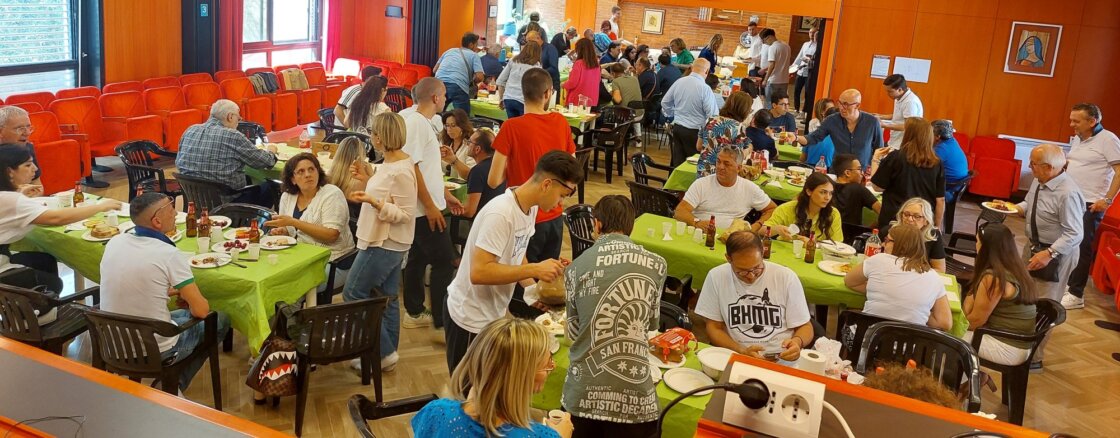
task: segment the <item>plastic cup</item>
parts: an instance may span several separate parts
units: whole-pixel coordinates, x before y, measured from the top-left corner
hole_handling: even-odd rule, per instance
[[[60,208],[67,208],[72,206],[73,196],[72,191],[68,191],[61,193],[57,193],[53,196],[58,202]]]
[[[220,229],[216,227],[211,227],[210,237],[211,241],[215,242],[215,243],[223,241],[223,237],[222,233]]]
[[[109,211],[106,216],[106,221],[107,225],[115,227],[119,225],[119,214],[115,211]]]
[[[256,243],[250,243],[247,249],[246,260],[259,260],[260,256],[260,250],[261,252],[260,244]]]
[[[686,235],[690,236],[694,235],[696,229],[697,228],[689,224],[686,229]]]
[[[199,237],[197,240],[197,254],[201,254],[203,253],[210,252],[211,240],[209,237]]]
[[[241,250],[238,248],[233,248],[230,252],[231,261],[234,262],[239,262]]]
[[[705,231],[699,228],[695,228],[693,232],[693,238],[694,242],[699,243],[703,243],[705,239],[704,232]]]
[[[325,162],[330,160],[330,152],[318,152],[317,156],[320,162]]]
[[[677,221],[675,227],[676,225],[676,234],[679,235],[683,235],[686,229],[687,224],[683,222],[679,221]]]
[[[646,231],[647,231],[647,237],[654,237],[655,233],[655,231],[653,227],[648,227]]]
[[[796,258],[803,258],[805,254],[805,242],[795,237],[793,241],[793,256]]]
[[[275,266],[278,264],[279,260],[279,255],[277,254],[270,254],[267,259],[269,264],[270,265]]]
[[[668,235],[672,229],[674,223],[670,222],[664,222],[662,225],[662,234],[664,235]]]

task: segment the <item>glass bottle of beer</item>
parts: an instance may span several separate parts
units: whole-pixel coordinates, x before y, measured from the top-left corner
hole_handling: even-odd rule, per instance
[[[716,233],[716,227],[714,215],[712,215],[707,226],[705,236],[705,246],[713,250],[714,250]]]
[[[82,190],[80,181],[76,182],[72,202],[72,207],[79,207],[80,203],[84,202],[85,198]]]
[[[200,237],[210,237],[211,233],[211,226],[207,207],[203,207],[201,216],[198,221],[197,228],[199,238]]]
[[[258,226],[258,221],[254,220],[250,222],[249,239],[249,243],[259,243],[261,235],[260,230]]]
[[[808,241],[805,245],[805,254],[804,261],[807,263],[814,263],[815,259],[815,252],[816,248],[815,233],[810,232]]]
[[[765,230],[761,238],[762,248],[762,254],[764,259],[769,259],[771,255],[772,244],[770,227],[766,225]]]
[[[186,219],[186,237],[198,237],[198,224],[195,206],[194,202],[188,202],[188,209]]]

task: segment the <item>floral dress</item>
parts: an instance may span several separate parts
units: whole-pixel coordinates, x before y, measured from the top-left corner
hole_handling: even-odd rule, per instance
[[[720,116],[710,117],[700,133],[700,139],[702,148],[697,166],[697,178],[703,177],[715,173],[718,152],[723,145],[730,145],[744,151],[751,143],[738,121]]]

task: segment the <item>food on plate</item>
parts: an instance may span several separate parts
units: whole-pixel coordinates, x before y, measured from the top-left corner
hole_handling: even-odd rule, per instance
[[[666,363],[677,363],[684,360],[684,355],[691,349],[688,342],[695,342],[696,338],[692,333],[680,327],[670,329],[664,333],[657,335],[649,340],[650,349],[650,353]]]
[[[747,231],[751,230],[751,226],[748,222],[741,218],[737,218],[732,221],[731,225],[720,234],[719,234],[718,238],[721,242],[725,242],[730,234],[739,231]]]
[[[790,184],[795,185],[804,185],[805,181],[805,176],[798,173],[799,174],[794,174],[794,176],[790,178]]]
[[[222,246],[225,250],[238,249],[242,250],[247,249],[247,243],[242,240],[231,240],[229,241],[223,242]]]
[[[294,244],[290,241],[279,239],[275,239],[273,240],[269,240],[263,243],[265,246],[270,248],[277,247],[285,247]]]
[[[752,181],[756,179],[760,176],[761,172],[760,168],[757,166],[753,166],[742,164],[739,168],[738,175],[741,177]]]
[[[221,219],[210,219],[211,226],[221,228],[223,228],[229,225],[229,222]]]
[[[87,219],[81,223],[85,227],[91,229],[106,223],[103,219]]]
[[[191,259],[192,265],[196,266],[216,264],[218,260],[216,257],[210,256],[200,259]]]
[[[853,267],[849,264],[838,265],[838,270],[843,273],[849,273]]]
[[[990,201],[989,206],[995,210],[1009,212],[1013,212],[1017,210],[1017,206],[1015,204],[1005,201],[999,199]]]
[[[110,238],[120,233],[119,228],[110,226],[106,224],[99,224],[91,229],[91,236],[95,238],[101,239],[105,239]]]
[[[250,228],[244,227],[235,229],[235,235],[236,239],[250,239]]]

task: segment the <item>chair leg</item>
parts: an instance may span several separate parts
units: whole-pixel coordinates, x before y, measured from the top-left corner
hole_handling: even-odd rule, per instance
[[[606,183],[611,185],[612,179],[613,159],[614,153],[609,151],[604,153]]]
[[[617,160],[616,164],[618,176],[623,176],[623,169],[625,162],[625,158],[628,147],[623,148],[618,150],[616,160]]]
[[[159,382],[162,390],[170,395],[177,396],[180,389],[179,386],[179,367],[172,370],[164,369]]]
[[[372,357],[377,358],[375,365],[371,371],[374,383],[375,397],[375,403],[380,404],[384,401],[383,394],[383,386],[381,364],[379,353],[375,352],[369,355]]]
[[[1009,387],[1011,379],[1008,372],[1002,372],[1001,375],[1001,402],[1004,406],[1008,406],[1010,398],[1009,395]]]
[[[361,377],[362,385],[369,385],[371,380],[371,369],[373,365],[375,355],[368,353],[361,358]],[[378,359],[378,368],[380,363]]]
[[[299,354],[298,361],[298,374],[299,384],[297,396],[295,432],[295,436],[301,436],[307,398],[309,379],[309,367],[307,363],[307,357]]]
[[[579,182],[581,183],[578,186],[578,200],[580,204],[584,203],[584,199],[586,175],[585,174],[584,181]]]
[[[210,350],[210,357],[209,359],[215,410],[222,411],[222,395],[221,386],[219,356],[217,346],[213,345]],[[223,344],[232,346],[232,340]],[[232,336],[227,336],[228,341]],[[232,334],[232,329],[228,333]]]
[[[598,149],[596,149],[592,151],[592,170],[597,171],[598,169],[598,165],[599,153]]]
[[[1026,367],[1022,367],[1022,371],[1018,370],[1006,372],[1004,381],[1009,383],[1007,390],[1011,400],[1004,399],[1004,403],[1008,405],[1009,415],[1009,422],[1019,425],[1023,424],[1025,406],[1029,373]]]
[[[222,343],[222,351],[227,353],[233,351],[233,332],[232,328],[227,331]]]

